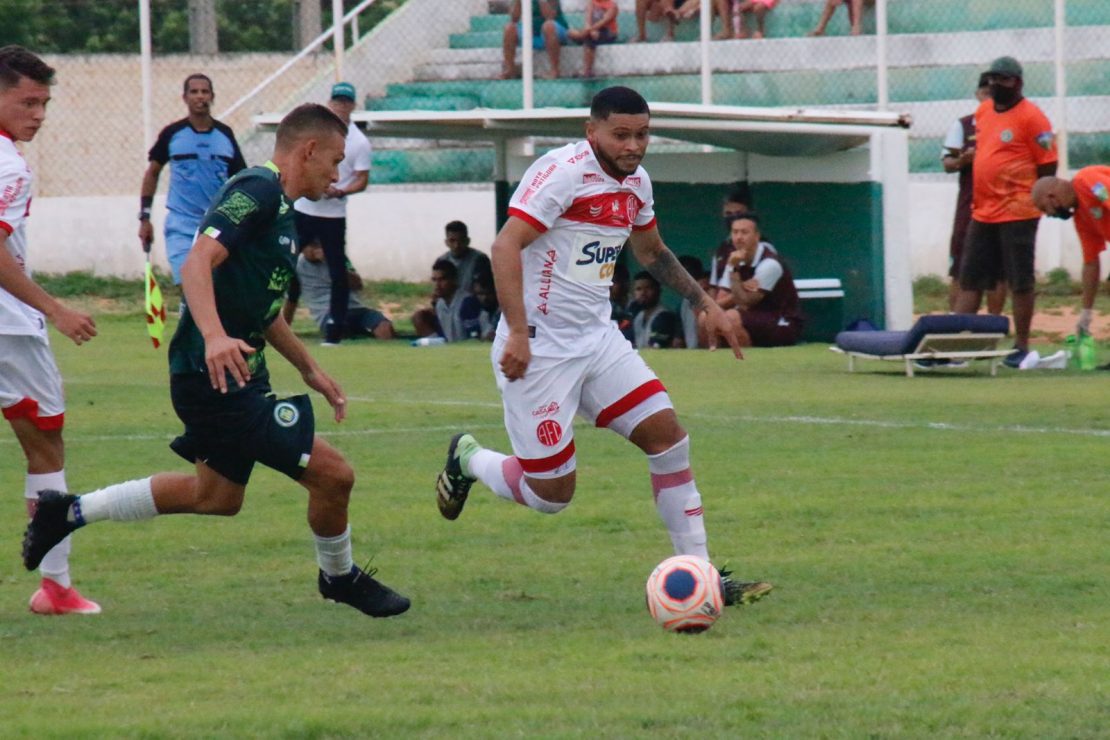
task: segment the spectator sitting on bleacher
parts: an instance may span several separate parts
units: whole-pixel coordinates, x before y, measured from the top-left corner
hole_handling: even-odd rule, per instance
[[[736,250],[729,256],[727,272],[736,308],[728,311],[741,325],[740,337],[742,346],[789,346],[797,343],[801,335],[802,321],[797,290],[790,270],[773,246],[760,240],[758,217],[752,212],[733,219],[731,235]]]
[[[332,281],[322,246],[317,242],[311,242],[304,247],[297,261],[296,268],[301,297],[303,297],[311,316],[322,332],[326,332],[330,319],[331,285]],[[392,323],[379,311],[367,307],[354,295],[364,287],[361,278],[348,261],[347,268],[347,277],[350,290],[347,315],[338,335],[345,338],[372,337],[385,340],[395,337]],[[291,289],[289,299],[290,305],[295,307],[297,300]]]
[[[742,25],[739,31],[739,38],[763,39],[765,35],[765,18],[767,13],[774,8],[779,0],[732,0],[733,3],[739,2],[737,10],[741,17]],[[750,20],[744,20],[753,15],[756,27],[754,31],[749,30]]]
[[[615,322],[618,329],[629,342],[634,344],[635,339],[633,333],[632,322],[634,314],[629,305],[630,279],[629,271],[623,262],[618,261],[615,265],[610,287],[611,320]]]
[[[636,274],[633,284],[633,293],[639,309],[633,320],[634,345],[637,349],[650,348],[660,349],[681,347],[682,339],[682,329],[678,315],[666,308],[660,303],[661,289],[659,281],[646,270]]]
[[[532,0],[532,39],[533,49],[540,50],[546,49],[550,66],[547,78],[552,79],[559,77],[561,47],[568,42],[568,28],[558,0]],[[511,20],[505,25],[503,35],[503,63],[501,77],[505,79],[520,76],[515,61],[516,51],[523,32],[521,25],[521,0],[514,0],[510,14]]]
[[[472,286],[472,294],[466,301],[473,301],[477,310],[478,332],[478,338],[484,341],[493,341],[501,313],[492,275],[482,275],[474,279]],[[465,316],[473,310],[469,307],[462,312]]]
[[[726,194],[722,206],[722,219],[725,237],[710,256],[709,295],[714,298],[721,307],[726,309],[734,307],[731,289],[725,273],[729,256],[735,249],[731,239],[731,225],[734,218],[751,210],[750,195],[745,184]]]
[[[597,45],[616,43],[618,39],[618,8],[615,0],[588,0],[584,28],[569,31],[568,35],[571,40],[584,46],[582,77],[590,78],[594,77],[594,66]]]
[[[663,41],[673,41],[675,37],[675,28],[677,23],[696,17],[700,10],[700,0],[637,0],[635,10],[637,26],[637,33],[634,42],[642,42],[647,41],[646,22],[667,22],[667,29],[661,39]],[[729,11],[729,0],[712,0],[713,7],[722,20],[722,31],[713,38],[717,39],[732,38],[732,29]]]
[[[679,306],[678,313],[681,325],[683,345],[687,348],[697,348],[706,344],[705,337],[699,335],[699,326],[696,313],[688,299],[683,299]],[[685,255],[678,258],[680,263],[708,294],[710,290],[708,276],[700,259],[691,255]]]
[[[442,258],[433,263],[432,274],[433,292],[436,321],[435,334],[442,337],[449,343],[479,336],[477,300],[467,292],[460,289],[458,279],[458,270],[450,260]]]
[[[731,0],[711,0],[711,5],[713,10],[719,18],[721,23],[721,29],[713,36],[713,40],[725,40],[733,38],[733,28],[731,14]],[[678,23],[695,18],[699,15],[701,6],[700,0],[687,0],[683,2],[674,2],[675,7],[668,15]]]
[[[808,35],[816,37],[824,35],[828,24],[836,10],[842,4],[847,6],[852,35],[857,36],[862,33],[862,13],[864,0],[827,0],[817,27]],[[870,4],[874,0],[868,0]]]

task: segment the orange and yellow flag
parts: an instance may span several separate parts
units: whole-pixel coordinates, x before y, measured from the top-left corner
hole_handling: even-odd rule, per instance
[[[151,338],[154,348],[159,348],[163,339],[166,314],[162,293],[154,275],[150,258],[149,245],[145,245],[147,254],[145,273],[145,312],[148,332]]]

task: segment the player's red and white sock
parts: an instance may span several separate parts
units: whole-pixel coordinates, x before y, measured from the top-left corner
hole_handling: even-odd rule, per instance
[[[71,538],[67,536],[47,553],[40,565],[40,571],[43,577],[51,579],[67,590],[71,585],[68,559],[71,549]],[[68,492],[64,470],[42,474],[27,474],[25,480],[25,496],[27,500],[29,517],[33,515],[39,492],[45,490],[53,490],[63,493]]]
[[[695,484],[689,461],[689,437],[687,436],[668,450],[648,457],[653,492],[658,512],[668,531],[676,554],[696,556],[708,560],[707,537],[705,528],[701,498]]]
[[[103,520],[122,521],[136,521],[150,519],[158,514],[151,487],[151,477],[112,485],[80,496],[72,507],[72,519],[81,525]]]
[[[351,541],[351,529],[349,525],[342,534],[332,537],[324,537],[314,534],[315,547],[317,560],[320,569],[328,576],[344,576],[350,573],[353,567],[353,561]]]
[[[498,496],[544,513],[557,513],[565,508],[567,504],[547,501],[536,495],[529,486],[518,458],[504,455],[484,448],[470,456],[468,473],[491,489]]]

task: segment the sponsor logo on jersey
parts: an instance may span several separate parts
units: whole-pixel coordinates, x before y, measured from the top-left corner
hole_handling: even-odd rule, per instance
[[[545,254],[546,259],[540,273],[540,277],[538,283],[538,291],[537,295],[539,302],[535,308],[546,316],[548,313],[548,303],[551,295],[553,273],[557,260],[557,252],[554,250],[548,250]]]
[[[1046,132],[1043,132],[1036,136],[1036,140],[1037,144],[1047,151],[1052,149],[1055,139],[1054,134],[1050,131]]]
[[[600,175],[596,173],[585,173],[582,178],[582,184],[599,184],[604,183],[604,178]]]
[[[622,183],[630,187],[637,188],[641,186],[642,182],[642,178],[639,176],[629,176],[624,179]]]
[[[244,219],[259,208],[259,204],[254,198],[242,191],[236,190],[227,195],[216,209],[216,213],[221,214],[232,223],[238,225],[242,223]]]
[[[597,218],[601,216],[603,209],[601,205],[589,206],[589,213],[592,218]]]
[[[535,194],[535,190],[530,187],[525,190],[521,197],[519,201],[521,205],[526,205],[530,201],[531,197]]]
[[[550,177],[558,167],[557,163],[553,163],[544,170],[535,175],[529,185],[529,188],[534,189],[539,189]]]
[[[1110,191],[1104,183],[1098,182],[1092,186],[1091,191],[1097,200],[1105,202],[1110,198]]]
[[[568,164],[573,165],[590,156],[591,153],[589,149],[575,154],[566,160]]]
[[[583,234],[572,252],[573,261],[567,265],[566,277],[575,282],[594,285],[608,285],[611,281],[617,260],[623,248],[624,238],[619,236],[609,237],[609,243],[605,243],[594,235]]]
[[[562,428],[556,421],[549,419],[543,421],[537,426],[536,435],[539,442],[545,446],[550,447],[557,445],[562,437]]]
[[[1009,143],[1013,141],[1014,135],[1011,129],[1005,129],[1000,133],[1000,138],[1003,143]]]
[[[291,403],[286,401],[282,401],[275,406],[273,414],[274,418],[278,425],[287,428],[294,426],[297,422],[299,418],[299,412],[295,406]]]
[[[6,211],[23,192],[26,180],[22,176],[13,183],[5,186],[0,196],[0,215],[3,215]]]
[[[532,413],[532,417],[544,417],[552,415],[556,413],[561,409],[557,402],[553,401],[537,407]]]

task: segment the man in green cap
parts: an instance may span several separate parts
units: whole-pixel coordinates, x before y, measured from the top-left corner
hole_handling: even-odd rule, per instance
[[[340,344],[346,326],[350,297],[345,239],[347,206],[347,197],[365,190],[368,185],[371,166],[371,146],[368,139],[350,119],[356,104],[356,89],[350,82],[339,82],[333,85],[327,107],[340,118],[347,127],[344,158],[339,167],[339,179],[327,189],[319,201],[301,197],[294,204],[299,247],[303,249],[307,245],[317,243],[322,247],[331,282],[329,310],[323,329],[325,347]],[[287,322],[291,323],[300,292],[299,286],[295,278],[290,290],[285,315]]]
[[[1020,62],[1005,55],[993,61],[986,74],[991,98],[981,103],[975,114],[976,147],[973,163],[973,198],[972,215],[959,272],[960,291],[955,306],[955,313],[977,313],[984,293],[1004,280],[1009,286],[1012,296],[1015,349],[1003,362],[1017,369],[1027,352],[1035,299],[1034,262],[1036,233],[1041,213],[1034,204],[1031,193],[1034,182],[1041,177],[1055,174],[1057,166],[1056,140],[1049,120],[1037,106],[1023,96],[1023,72]]]

